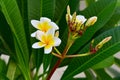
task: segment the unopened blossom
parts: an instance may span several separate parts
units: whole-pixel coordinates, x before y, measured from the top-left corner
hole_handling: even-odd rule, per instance
[[[95,49],[97,50],[101,48],[104,44],[111,40],[112,36],[108,36],[110,37],[107,37],[101,41],[101,42],[96,45]]]
[[[91,17],[90,17],[86,23],[85,26],[91,26],[97,21],[97,17],[95,16]]]
[[[32,26],[39,30],[45,32],[47,32],[49,29],[54,28],[52,29],[58,30],[60,28],[55,24],[57,23],[52,22],[49,18],[45,17],[41,17],[39,22],[39,20],[31,20],[31,24],[34,25]],[[35,32],[30,35],[33,37],[37,36],[36,35],[36,30]]]
[[[47,54],[51,52],[52,51],[52,47],[57,46],[59,46],[61,42],[61,40],[57,37],[54,36],[55,32],[55,30],[53,29],[51,29],[46,32],[46,33],[41,31],[37,31],[36,33],[36,37],[39,41],[33,44],[32,47],[33,48],[37,48],[35,49],[40,48],[44,47],[44,53]]]

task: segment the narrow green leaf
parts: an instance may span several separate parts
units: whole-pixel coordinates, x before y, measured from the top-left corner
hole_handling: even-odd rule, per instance
[[[104,80],[102,79],[110,80],[114,80],[110,77],[111,76],[107,74],[104,69],[97,69],[99,70],[94,70],[97,75],[97,80]]]
[[[115,64],[119,66],[120,68],[120,59],[116,58],[114,58],[115,62]]]
[[[86,2],[87,7],[88,6],[95,2],[95,0],[85,0]]]
[[[93,71],[90,70],[92,69],[89,69],[83,72],[85,73],[87,79],[90,80],[88,79],[92,80],[95,80],[96,78],[94,74],[93,75]]]
[[[6,64],[4,60],[0,59],[0,73],[5,74],[6,74],[7,68]]]
[[[12,36],[12,33],[6,20],[5,19],[5,18],[2,12],[0,10],[0,23],[2,23],[0,29],[0,34],[1,42],[2,42],[0,46],[0,50],[1,48],[2,52],[6,52],[6,54],[11,54],[8,52],[12,52],[10,51],[14,52],[14,46],[10,46],[14,44]],[[9,33],[9,37],[8,35]],[[3,43],[3,47],[2,45]],[[9,48],[9,49],[8,50],[8,48]]]
[[[21,17],[20,12],[18,8],[17,4],[15,0],[6,0],[8,1],[4,0],[0,0],[0,4],[2,8],[2,11],[9,25],[11,30],[12,30],[13,34],[15,37],[18,43],[19,47],[20,48],[22,52],[23,58],[25,61],[26,66],[27,66],[29,58],[29,56],[27,44],[25,33],[23,22],[22,18]]]
[[[93,67],[92,65],[92,69],[99,69],[111,66],[114,62],[114,57],[112,56],[109,57],[99,63],[94,65]]]
[[[114,27],[114,26],[118,26],[116,25],[120,23],[118,23],[120,20],[120,6],[118,7],[116,7],[115,11],[110,20],[106,23],[104,27],[99,30],[97,34],[99,34],[105,31]]]
[[[30,80],[30,75],[29,68],[26,67],[29,65],[25,66],[25,62],[21,54],[21,52],[19,44],[17,42],[16,37],[14,40],[15,44],[15,48],[16,52],[17,52],[16,57],[15,59],[17,64],[19,67],[21,71],[24,76],[25,80]]]
[[[4,74],[0,73],[0,79],[3,80],[9,80]]]
[[[50,63],[52,60],[53,56],[51,55],[45,54],[47,55],[44,55],[43,61],[43,65],[44,73],[45,73],[47,69],[50,65]]]
[[[16,69],[17,65],[11,60],[10,60],[8,65],[7,76],[9,79],[10,80],[14,80],[15,76]]]
[[[54,17],[54,21],[56,21],[58,23],[61,19],[63,15],[69,0],[58,0],[60,1],[56,0],[55,5],[55,10]]]
[[[29,49],[29,53],[31,53],[31,43],[30,39],[31,41],[30,37],[31,39],[30,34],[30,30],[28,18],[28,0],[17,0],[18,6],[21,13],[22,18],[24,26],[26,38],[27,40],[27,45]]]

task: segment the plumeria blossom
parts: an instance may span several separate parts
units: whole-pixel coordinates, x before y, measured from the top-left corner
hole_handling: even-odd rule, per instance
[[[31,20],[31,24],[34,25],[32,26],[39,30],[45,32],[46,32],[50,29],[52,28],[56,30],[60,29],[59,28],[57,25],[48,18],[46,17],[42,17],[41,16],[40,21],[36,20]],[[36,32],[38,31],[36,31],[30,35],[33,37],[35,37],[36,36]]]
[[[35,49],[40,48],[44,47],[44,53],[48,54],[49,53],[52,51],[52,47],[57,46],[59,46],[61,42],[61,41],[58,37],[54,37],[55,31],[55,29],[51,29],[46,32],[46,33],[42,31],[37,31],[36,34],[36,38],[40,41],[35,43],[32,45],[32,48],[37,48]]]
[[[79,23],[83,24],[87,19],[82,15],[77,15],[76,18],[75,22],[78,23]],[[73,16],[70,15],[70,20],[72,20]]]
[[[76,22],[80,22],[79,21],[83,24],[87,19],[83,16],[81,15],[77,15],[76,18]]]

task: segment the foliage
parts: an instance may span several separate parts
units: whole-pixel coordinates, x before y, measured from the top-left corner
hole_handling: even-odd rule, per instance
[[[61,80],[81,80],[79,79],[92,80],[94,79],[99,80],[103,80],[105,76],[107,80],[113,80],[120,79],[120,75],[116,75],[115,78],[112,77],[104,70],[114,64],[120,67],[120,60],[117,58],[113,56],[115,54],[120,51],[120,35],[119,37],[120,31],[120,1],[118,0],[85,0],[87,5],[85,9],[82,11],[79,10],[79,0],[0,0],[0,56],[4,54],[10,56],[10,58],[7,64],[3,61],[5,60],[0,59],[0,80],[38,80],[41,78],[44,80],[49,80],[48,78],[53,68],[56,63],[62,63],[56,68],[67,66],[67,68],[63,74],[61,78]],[[71,46],[67,54],[70,55],[80,55],[90,50],[90,45],[92,40],[94,39],[94,43],[93,46],[97,45],[101,40],[109,36],[112,36],[112,39],[108,42],[99,50],[94,54],[86,56],[83,56],[75,58],[67,58],[63,60],[57,59],[59,58],[51,54],[44,54],[44,52],[43,48],[39,49],[32,49],[32,44],[37,41],[35,39],[30,37],[30,34],[34,32],[35,30],[30,23],[32,19],[38,20],[42,17],[47,17],[49,18],[59,26],[59,36],[62,41],[61,45],[56,48],[62,53],[67,45],[67,38],[69,38],[68,34],[69,30],[69,28],[66,21],[66,11],[67,5],[70,5],[72,15],[75,11],[80,15],[84,15],[87,19],[93,16],[97,16],[98,18],[96,23],[88,28],[80,38],[79,36]],[[86,76],[86,78],[74,78],[74,76],[80,73],[84,72]],[[43,73],[42,71],[40,75],[39,73],[39,69],[43,66]],[[96,78],[93,73],[93,71],[96,75]],[[69,39],[68,42],[69,44]]]

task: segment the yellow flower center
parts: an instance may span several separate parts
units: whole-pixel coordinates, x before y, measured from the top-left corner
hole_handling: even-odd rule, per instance
[[[50,34],[46,35],[43,35],[41,38],[41,42],[43,42],[38,45],[42,45],[45,44],[45,47],[48,48],[49,48],[54,45],[55,42],[52,35]]]
[[[46,32],[52,27],[47,23],[49,22],[42,22],[44,23],[39,23],[38,25],[38,29],[42,31]]]

